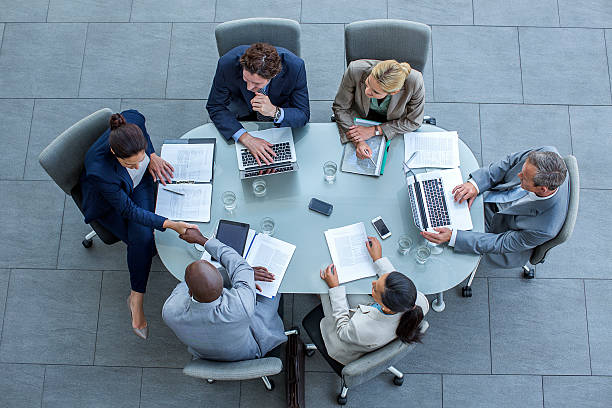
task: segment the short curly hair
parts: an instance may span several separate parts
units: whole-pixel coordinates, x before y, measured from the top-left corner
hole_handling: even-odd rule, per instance
[[[268,80],[274,77],[281,72],[282,68],[281,60],[275,47],[266,43],[256,43],[250,46],[240,58],[240,63],[242,67],[252,74],[256,74]]]

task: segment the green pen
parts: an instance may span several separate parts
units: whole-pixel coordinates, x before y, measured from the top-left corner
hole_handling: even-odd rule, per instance
[[[388,153],[390,145],[390,141],[387,141],[385,147],[384,155],[383,155],[381,167],[380,175],[383,175],[384,173],[385,166]]]

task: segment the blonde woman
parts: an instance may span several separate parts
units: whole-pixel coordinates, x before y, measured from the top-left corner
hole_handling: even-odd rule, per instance
[[[425,93],[422,74],[414,69],[407,63],[400,63],[394,60],[357,60],[350,63],[343,77],[332,107],[339,130],[342,143],[352,142],[356,146],[357,154],[360,159],[371,157],[372,151],[365,141],[376,135],[384,135],[387,140],[399,135],[416,130],[422,122],[424,113]],[[354,124],[354,118],[358,117],[380,122],[382,125],[369,127]]]

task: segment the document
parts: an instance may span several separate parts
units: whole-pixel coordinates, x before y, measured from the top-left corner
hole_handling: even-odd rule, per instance
[[[338,228],[325,231],[325,235],[332,259],[338,274],[339,282],[343,283],[367,277],[376,276],[375,268],[371,258],[366,248],[367,236],[363,222],[362,222]]]
[[[212,177],[214,153],[215,143],[209,143],[179,144],[163,143],[161,151],[161,157],[170,163],[174,168],[174,174],[173,181],[178,182],[190,181],[197,182],[210,182]]]
[[[372,160],[368,159],[358,159],[356,153],[356,149],[354,144],[350,142],[345,144],[341,167],[342,172],[347,172],[375,176],[379,176],[383,158],[385,145],[386,140],[384,136],[374,136],[367,140],[366,142],[370,147],[372,151]]]
[[[272,299],[276,295],[281,284],[282,280],[294,253],[296,246],[265,234],[255,234],[252,241],[247,241],[247,253],[245,258],[252,267],[259,266],[263,266],[276,277],[273,282],[256,281],[263,291],[257,293]]]
[[[427,167],[444,168],[454,168],[460,165],[458,142],[458,135],[456,131],[450,131],[448,132],[413,132],[404,134],[405,160],[408,160],[415,151],[417,153],[409,164],[410,168],[423,168]]]
[[[196,184],[188,184],[168,184],[166,188],[175,192],[168,191],[161,184],[158,189],[158,193],[156,209],[156,214],[174,220],[179,220],[195,222],[210,222],[210,216],[212,189],[212,184],[208,183]]]

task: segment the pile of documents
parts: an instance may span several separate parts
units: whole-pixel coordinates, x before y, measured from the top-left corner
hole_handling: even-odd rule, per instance
[[[343,283],[367,277],[377,276],[374,265],[366,247],[367,235],[363,222],[354,224],[339,228],[332,229],[325,231],[325,235],[333,263],[338,274],[339,283]]]
[[[441,168],[454,168],[460,165],[458,142],[458,135],[456,131],[446,131],[444,132],[413,132],[404,134],[405,160],[409,160],[413,153],[417,152],[408,165],[412,168],[424,168],[428,167]]]

